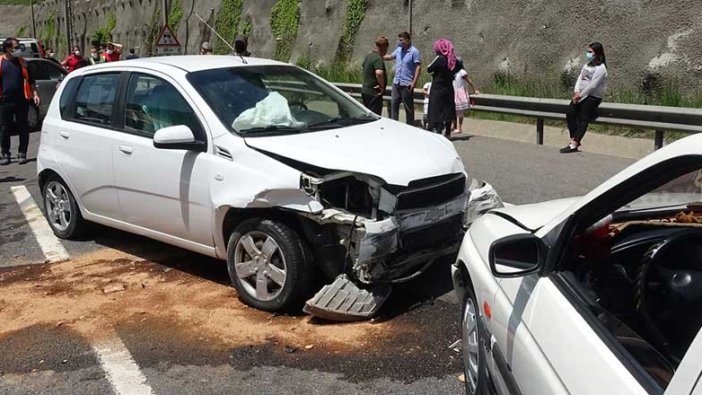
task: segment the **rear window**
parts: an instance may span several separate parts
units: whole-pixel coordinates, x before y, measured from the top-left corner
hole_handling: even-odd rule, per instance
[[[112,110],[120,78],[120,73],[110,73],[106,74],[90,75],[83,78],[77,91],[75,104],[71,118],[76,121],[80,121],[103,126],[107,126],[111,125],[112,115]]]

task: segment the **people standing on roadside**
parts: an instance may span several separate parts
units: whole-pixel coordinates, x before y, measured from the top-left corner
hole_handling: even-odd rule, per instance
[[[69,73],[73,71],[86,65],[86,61],[83,57],[79,46],[72,46],[72,52],[60,63]]]
[[[90,52],[88,59],[89,64],[92,65],[103,63],[104,63],[104,59],[101,55],[99,51],[97,46],[92,46]]]
[[[109,42],[107,45],[106,49],[102,56],[105,62],[110,62],[119,61],[122,53],[123,46],[117,43]]]
[[[238,37],[235,39],[234,46],[234,55],[240,56],[251,57],[252,55],[247,49],[248,43],[247,39],[244,37]]]
[[[578,151],[588,126],[589,122],[595,118],[597,109],[601,103],[606,91],[607,77],[606,58],[602,44],[598,42],[594,42],[587,46],[586,56],[588,63],[584,65],[579,75],[575,85],[573,97],[566,113],[567,123],[571,139],[570,143],[566,146],[560,149],[560,153],[569,153]]]
[[[432,130],[428,121],[428,112],[429,98],[431,86],[431,82],[426,82],[423,86],[423,93],[424,97],[423,102],[423,114],[422,125],[425,130]]]
[[[426,70],[432,75],[432,83],[430,93],[428,109],[428,122],[432,125],[432,129],[437,133],[443,133],[445,137],[450,138],[451,132],[451,127],[456,117],[454,85],[453,86],[454,76],[462,65],[457,61],[452,42],[443,38],[436,41],[433,46],[436,56]]]
[[[127,55],[126,60],[138,59],[139,57],[139,56],[135,54],[135,50],[134,48],[130,48]]]
[[[36,106],[40,105],[40,98],[33,77],[30,73],[25,59],[21,57],[21,49],[18,40],[14,38],[8,38],[2,43],[3,54],[0,58],[0,165],[8,165],[10,161],[11,133],[13,124],[19,135],[18,164],[27,164],[27,154],[29,139],[28,113],[30,103]]]
[[[203,55],[211,55],[212,53],[212,47],[210,43],[206,41],[201,44],[200,54]]]
[[[383,101],[383,96],[386,89],[387,75],[383,57],[387,54],[389,43],[388,37],[380,36],[375,39],[375,49],[366,56],[362,64],[363,73],[362,98],[364,106],[365,106],[377,115],[382,115]]]
[[[420,52],[411,44],[411,35],[407,32],[398,33],[398,47],[390,54],[384,56],[384,60],[395,60],[395,75],[392,86],[391,105],[390,117],[395,120],[399,120],[399,113],[400,105],[402,102],[406,115],[406,123],[414,126],[414,101],[413,96],[415,87],[421,71],[421,65]]]
[[[465,111],[470,108],[470,97],[468,89],[470,87],[476,95],[480,92],[474,85],[465,68],[465,66],[461,58],[457,57],[457,61],[459,65],[458,70],[455,74],[453,84],[455,99],[454,98],[456,112],[456,116],[454,133],[462,133],[462,129]]]
[[[52,48],[47,48],[45,52],[46,55],[45,58],[46,59],[60,65],[60,62],[55,58],[55,54]]]

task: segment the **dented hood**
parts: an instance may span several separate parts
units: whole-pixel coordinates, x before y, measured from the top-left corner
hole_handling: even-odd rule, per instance
[[[442,136],[384,118],[369,123],[321,131],[285,135],[258,137],[249,137],[245,139],[247,145],[261,151],[270,153],[325,169],[356,172],[376,176],[390,184],[407,186],[413,180],[460,172],[464,170],[461,160],[452,144]]]
[[[509,218],[511,222],[524,227],[534,232],[548,223],[562,213],[581,198],[568,198],[549,201],[540,203],[520,205],[500,208],[492,211],[500,213]]]

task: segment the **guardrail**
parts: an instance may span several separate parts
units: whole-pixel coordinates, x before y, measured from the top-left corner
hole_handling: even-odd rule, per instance
[[[625,104],[604,102],[599,106],[597,118],[591,122],[596,123],[651,129],[655,131],[654,148],[659,150],[663,145],[666,131],[677,131],[691,134],[702,132],[702,109],[691,108]],[[531,117],[536,119],[536,143],[543,146],[544,132],[544,119],[551,119],[565,120],[565,114],[569,104],[569,100],[550,99],[497,95],[480,93],[471,97],[476,104],[470,110]],[[335,83],[338,88],[355,97],[361,97],[361,84]],[[415,88],[414,97],[415,105],[421,105],[423,101],[423,94],[421,90]],[[389,101],[391,91],[389,87],[384,96],[384,100]]]

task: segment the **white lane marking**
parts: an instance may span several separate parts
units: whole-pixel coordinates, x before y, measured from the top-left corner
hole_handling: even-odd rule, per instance
[[[69,259],[69,255],[60,240],[56,237],[41,211],[25,186],[12,186],[11,190],[13,194],[40,247],[46,258],[46,262],[53,263],[64,261]]]
[[[146,378],[141,371],[124,344],[115,334],[106,340],[103,340],[93,345],[103,369],[107,373],[107,377],[117,395],[153,395],[152,389],[146,382]]]

